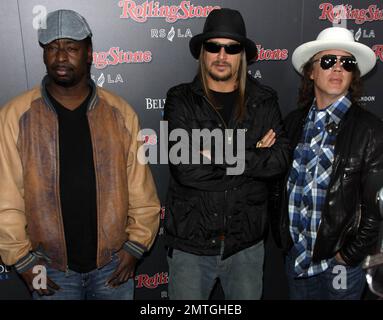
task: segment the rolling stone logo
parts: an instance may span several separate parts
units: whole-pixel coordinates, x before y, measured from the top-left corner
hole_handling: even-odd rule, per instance
[[[383,10],[378,8],[377,5],[371,5],[366,9],[361,9],[353,8],[353,6],[348,4],[339,5],[335,6],[330,3],[323,3],[319,5],[319,9],[323,11],[322,12],[319,18],[321,20],[328,20],[333,23],[338,23],[342,20],[353,20],[357,24],[363,24],[366,22],[383,21]]]
[[[152,275],[154,276],[150,276],[147,274],[141,274],[136,276],[135,279],[137,282],[136,287],[137,289],[144,288],[144,287],[148,289],[156,289],[159,285],[163,285],[168,283],[169,279],[168,276],[168,272],[162,272]]]
[[[162,206],[160,212],[160,219],[163,220],[164,220],[165,216],[166,210],[165,206]]]
[[[377,44],[372,47],[372,49],[375,53],[378,59],[382,62],[383,62],[383,44]]]
[[[258,56],[257,61],[274,61],[283,60],[281,61],[287,60],[289,55],[289,51],[286,49],[266,49],[261,46],[263,45],[257,45],[258,52]]]
[[[153,146],[157,145],[158,141],[157,135],[155,134],[143,134],[142,136],[142,140],[145,145]]]
[[[189,1],[183,1],[178,5],[163,5],[156,1],[146,1],[138,5],[134,0],[122,0],[117,3],[122,11],[120,17],[122,19],[131,19],[139,23],[144,23],[150,18],[165,18],[166,22],[173,23],[179,20],[183,20],[195,18],[206,18],[210,12],[216,9],[220,9],[220,6],[212,6],[210,5],[206,6],[194,5]]]
[[[111,47],[108,51],[102,52],[93,52],[93,63],[96,69],[103,69],[110,65],[115,66],[121,64],[149,63],[152,61],[152,52],[147,50],[131,51],[125,51],[117,47]]]

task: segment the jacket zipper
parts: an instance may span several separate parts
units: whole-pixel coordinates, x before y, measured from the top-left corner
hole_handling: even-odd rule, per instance
[[[218,116],[222,122],[226,130],[227,128],[228,130],[228,128],[225,121],[224,120],[220,114],[214,107],[211,103],[206,96],[204,96],[202,97],[206,100],[208,104]]]
[[[227,221],[225,213],[224,216],[224,232],[226,228],[226,223]],[[227,190],[225,190],[224,195],[225,204],[226,204],[227,198]]]
[[[207,102],[210,107],[218,116],[223,124],[225,128],[226,129],[224,130],[229,129],[226,123],[220,114],[214,107],[205,95],[203,97]],[[222,236],[224,236],[226,227],[226,217],[224,213],[223,216],[223,227]],[[224,193],[224,200],[226,204],[227,196],[227,190],[225,190]],[[232,142],[232,136],[229,136],[228,139],[228,143],[231,144]],[[223,241],[225,240],[220,240]]]
[[[89,120],[88,114],[89,110],[87,113],[87,119],[89,127],[92,145],[94,168],[96,184],[96,192],[97,210],[96,208],[97,214],[97,252],[96,263],[98,268],[100,265],[99,256],[100,258],[100,249],[101,247],[99,242],[101,237],[100,236],[100,208],[98,192],[98,173],[97,175],[98,170],[96,170],[97,166],[97,160],[96,155],[95,146],[93,143],[94,139],[93,138],[93,130],[90,119]]]
[[[220,114],[214,107],[206,96],[203,96],[203,97],[206,101],[210,107],[218,116],[223,124],[225,128],[225,129],[229,129],[226,123]],[[224,195],[224,199],[226,203],[227,197],[227,190],[225,190]],[[233,143],[232,142],[232,136],[229,136],[228,139],[229,144]],[[224,229],[225,231],[226,221],[226,217],[224,214]],[[236,128],[237,128],[238,124],[238,122],[236,122],[234,127],[233,129],[233,133]],[[249,98],[247,98],[245,102],[245,106],[248,104]]]
[[[56,173],[58,189],[58,195],[56,192],[56,195],[58,199],[58,211],[61,231],[64,242],[64,257],[66,268],[65,272],[68,273],[69,269],[68,263],[67,250],[66,239],[64,229],[64,224],[62,212],[61,198],[59,194],[60,192],[60,158],[59,143],[57,138],[56,141],[56,164],[57,168]],[[56,118],[56,138],[60,137],[59,136],[59,128],[57,115],[55,111],[54,111]]]

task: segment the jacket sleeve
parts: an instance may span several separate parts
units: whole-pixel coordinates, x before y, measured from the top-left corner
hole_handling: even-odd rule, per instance
[[[287,175],[289,174],[289,169],[276,179],[273,179],[268,182],[269,193],[268,194],[268,209],[271,231],[277,247],[283,249],[286,254],[293,244],[290,234],[289,229],[288,204],[285,202],[288,202],[286,190]],[[287,115],[283,122],[287,137],[289,141],[289,161],[288,168],[291,168],[292,164],[293,152],[302,131],[299,127],[302,123],[301,110],[295,110]]]
[[[362,202],[359,226],[356,234],[351,241],[346,242],[340,250],[340,254],[345,262],[350,265],[358,265],[368,254],[372,254],[376,248],[379,235],[381,216],[379,210],[379,205],[376,197],[378,192],[383,186],[383,126],[380,122],[378,131],[369,130],[369,142],[365,152],[365,161],[362,172],[361,185]]]
[[[127,126],[131,134],[131,143],[129,151],[127,168],[129,208],[128,215],[128,219],[126,231],[129,236],[128,240],[124,245],[124,249],[139,259],[144,252],[148,251],[154,242],[158,230],[159,224],[160,203],[157,195],[156,188],[149,166],[143,162],[142,150],[142,142],[137,138],[140,130],[137,116],[135,113],[131,121]]]
[[[4,106],[0,113],[0,255],[3,261],[7,265],[15,265],[17,271],[22,272],[36,264],[37,259],[31,252],[32,246],[26,231],[27,223],[26,219],[23,192],[23,169],[17,148],[18,126],[18,120],[12,121],[4,120],[10,117],[16,117],[13,115],[7,117],[7,108]]]
[[[192,141],[192,129],[190,125],[191,118],[190,120],[188,117],[185,110],[185,103],[182,98],[178,96],[177,91],[170,89],[167,96],[164,113],[164,120],[168,122],[169,135],[175,130],[180,129],[188,136],[188,142],[177,141],[169,141],[169,166],[172,177],[181,185],[199,190],[210,191],[220,191],[220,189],[225,190],[226,187],[225,180],[227,180],[225,169],[213,164],[191,164],[191,154],[196,151],[198,155],[198,150],[193,149],[191,141]],[[189,151],[188,163],[184,163],[174,164],[171,151],[176,144],[183,145],[183,147]]]
[[[282,243],[281,230],[282,224],[281,226],[282,214],[283,214],[282,207],[282,199],[283,185],[284,179],[280,178],[279,180],[273,180],[268,182],[268,214],[271,233],[274,239],[275,243],[278,248],[283,248],[284,243]]]
[[[244,174],[250,177],[259,179],[264,178],[273,178],[280,177],[286,173],[289,164],[290,154],[290,144],[285,132],[283,123],[277,100],[274,97],[270,102],[267,116],[265,117],[263,125],[265,129],[263,136],[269,129],[273,129],[276,134],[276,142],[269,148],[256,148],[256,143],[245,147],[245,169]]]

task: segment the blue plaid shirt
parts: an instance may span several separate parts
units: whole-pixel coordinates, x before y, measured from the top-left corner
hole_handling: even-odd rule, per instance
[[[294,243],[291,253],[295,260],[295,264],[294,269],[297,277],[307,277],[318,274],[326,270],[329,264],[329,260],[323,260],[317,263],[312,263],[312,256],[317,233],[321,219],[321,212],[324,204],[333,164],[336,135],[336,130],[331,132],[330,127],[337,126],[351,106],[351,102],[348,96],[343,96],[333,104],[322,110],[317,109],[315,99],[308,115],[301,139],[294,151],[293,165],[288,179],[287,186],[289,205],[290,233]]]

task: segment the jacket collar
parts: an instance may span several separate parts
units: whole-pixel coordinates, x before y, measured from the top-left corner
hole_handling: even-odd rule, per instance
[[[89,111],[95,108],[99,99],[96,86],[93,80],[89,79],[89,82],[88,82],[92,92],[91,95],[87,109]],[[43,99],[45,103],[51,111],[56,112],[49,98],[47,91],[46,86],[49,81],[49,78],[47,74],[43,79],[42,81],[41,88],[41,94]]]

